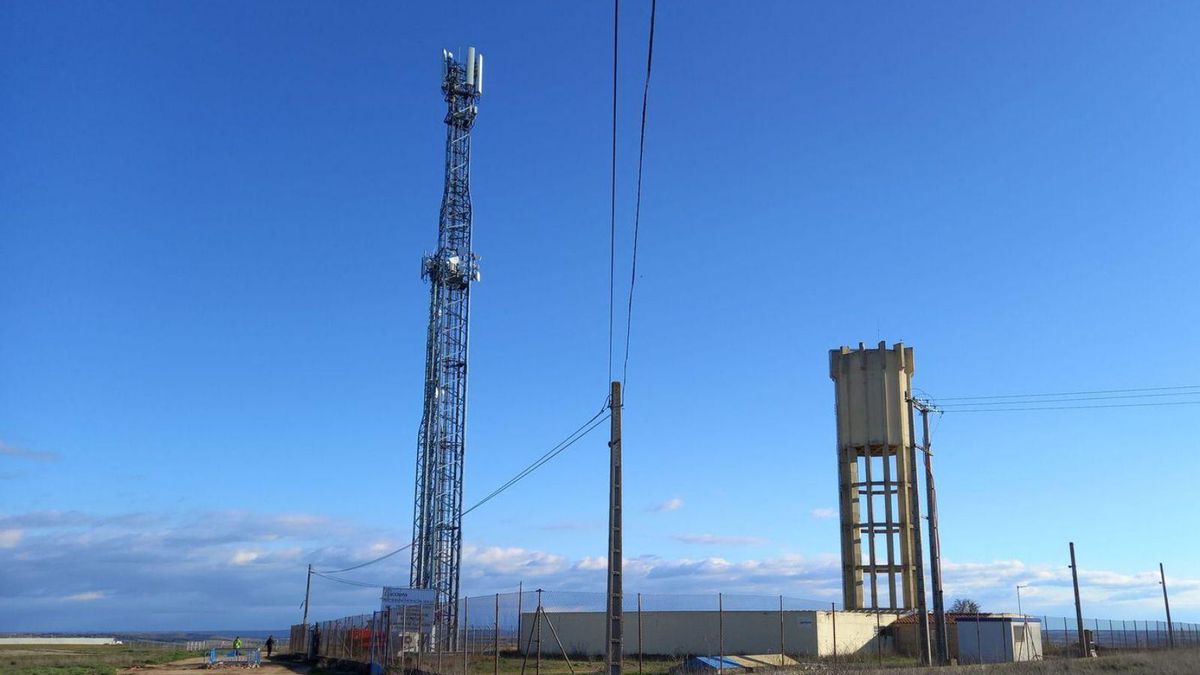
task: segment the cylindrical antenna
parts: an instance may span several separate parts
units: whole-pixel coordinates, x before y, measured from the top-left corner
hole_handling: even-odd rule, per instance
[[[477,56],[476,70],[475,75],[475,89],[478,94],[482,94],[483,84],[483,57],[481,52]]]
[[[475,57],[476,55],[474,47],[468,47],[465,65],[466,70],[465,75],[465,83],[468,87],[474,85],[475,81]]]

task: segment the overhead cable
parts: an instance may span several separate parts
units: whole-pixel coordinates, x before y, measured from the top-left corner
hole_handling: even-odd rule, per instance
[[[612,91],[612,123],[611,140],[612,144],[610,194],[610,239],[609,284],[608,351],[608,381],[612,381],[613,363],[614,309],[616,217],[615,209],[616,203],[617,145],[618,61],[619,9],[620,0],[614,0]]]
[[[968,413],[1039,411],[1048,410],[1068,410],[1114,408],[1149,407],[1157,407],[1187,405],[1200,405],[1200,401],[1174,401],[1170,402],[1133,403],[1125,404],[1108,404],[1073,406],[1049,406],[1015,407],[956,409],[945,411],[953,414]]]
[[[595,415],[534,461],[469,508],[463,511],[463,517],[490,501],[562,453],[608,419],[609,414],[607,408],[602,408]],[[385,560],[412,547],[409,543],[379,557],[353,566],[337,570],[312,570],[314,575],[332,578],[325,575],[336,574],[356,570]]]
[[[1100,396],[1084,396],[1057,398],[998,400],[941,404],[938,407],[947,408],[962,408],[984,406],[1007,405],[1028,405],[1048,403],[1098,401],[1111,400],[1127,400],[1132,399],[1195,396],[1200,395],[1200,391],[1193,392],[1180,392]]]
[[[1106,394],[1131,393],[1165,391],[1200,390],[1200,385],[1184,385],[1178,386],[1099,390],[1043,393],[1023,393],[1003,395],[944,397],[938,397],[936,401],[957,401],[1017,398],[1035,398],[1059,396],[1078,396]]]
[[[651,5],[648,41],[646,75],[644,85],[640,129],[634,230],[633,234],[631,271],[627,310],[624,358],[621,381],[624,386],[626,382],[629,358],[634,292],[637,276],[637,257],[640,227],[640,209],[641,201],[648,103],[648,94],[652,71],[656,8],[656,0],[652,0]]]
[[[335,574],[355,570],[380,562],[393,556],[403,551],[411,548],[412,544],[410,543],[372,560],[346,568],[337,570],[329,570],[313,571],[314,574],[322,575],[327,574]]]

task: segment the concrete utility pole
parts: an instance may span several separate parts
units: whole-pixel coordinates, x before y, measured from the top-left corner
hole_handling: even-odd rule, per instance
[[[305,625],[307,630],[309,607],[312,571],[312,566],[310,563],[308,567],[306,585],[306,591],[304,604],[302,624]]]
[[[910,395],[908,405],[910,481],[912,492],[910,499],[911,514],[914,570],[916,598],[915,608],[918,613],[919,649],[920,662],[924,665],[932,665],[929,621],[924,582],[924,570],[921,531],[920,502],[917,489],[918,484],[917,449],[913,411],[914,405],[913,399]]]
[[[1163,563],[1160,562],[1160,584],[1162,585],[1164,604],[1166,612],[1168,635],[1168,646],[1173,649],[1175,645],[1167,589],[1165,581],[1165,573],[1163,567]]]
[[[930,564],[937,661],[938,665],[947,665],[949,658],[948,635],[945,614],[941,567],[939,521],[935,484],[932,466],[931,437],[929,423],[929,411],[938,410],[928,402],[920,399],[913,399],[917,408],[921,412],[927,498],[929,537]]]
[[[1073,542],[1069,543],[1073,584],[1079,646],[1079,656],[1084,659],[1090,655],[1087,646],[1084,631],[1084,627],[1080,596],[1075,552],[1075,548]]]
[[[622,600],[623,547],[622,542],[622,467],[621,412],[622,408],[621,385],[620,381],[613,381],[611,385],[610,406],[611,415],[610,436],[610,483],[608,564],[606,640],[607,658],[608,675],[621,675],[623,651]]]
[[[1017,655],[1019,660],[1024,654],[1025,645],[1028,641],[1028,621],[1025,615],[1024,615],[1021,603],[1021,589],[1029,586],[1019,583],[1016,587],[1016,591],[1018,604],[1018,612],[1022,619],[1023,633],[1023,639],[1021,645],[1021,653]]]

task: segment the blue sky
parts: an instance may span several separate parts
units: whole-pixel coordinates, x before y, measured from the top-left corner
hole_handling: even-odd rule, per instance
[[[477,500],[594,413],[606,394],[611,7],[608,3],[455,3],[423,8],[392,3],[7,3],[0,7],[0,261],[0,566],[0,629],[276,627],[297,621],[305,564],[333,567],[366,559],[408,541],[427,302],[418,260],[435,242],[443,147],[439,51],[475,44],[487,55],[487,84],[474,139],[473,193],[483,277],[474,294],[467,502]],[[845,344],[903,341],[917,349],[915,385],[937,397],[1200,384],[1195,359],[1200,244],[1199,7],[1191,3],[745,4],[659,2],[636,305],[625,416],[626,554],[637,562],[631,590],[778,593],[827,601],[838,596],[834,428],[826,350]],[[1015,609],[1014,584],[1030,581],[1026,610],[1067,613],[1066,544],[1077,541],[1089,615],[1159,619],[1155,564],[1166,563],[1177,617],[1200,620],[1200,545],[1179,535],[1178,518],[1195,510],[1186,482],[1200,469],[1194,433],[1200,407],[1169,407],[947,415],[935,425],[948,596],[974,595],[989,609]],[[606,448],[599,432],[466,521],[466,592],[491,594],[525,582],[576,590],[603,590]],[[623,2],[618,268],[626,278],[648,3]],[[320,618],[370,609],[371,593],[323,584],[313,607]],[[404,555],[358,579],[404,584]]]

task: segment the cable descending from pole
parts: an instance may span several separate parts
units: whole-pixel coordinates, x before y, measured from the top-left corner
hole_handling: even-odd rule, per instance
[[[614,0],[612,91],[612,120],[611,139],[612,145],[610,195],[610,248],[609,271],[609,306],[608,329],[608,375],[606,383],[612,380],[613,364],[614,311],[615,303],[614,287],[615,283],[616,190],[617,158],[617,114],[618,92],[618,68],[619,0]]]
[[[346,568],[337,570],[313,570],[313,574],[334,574],[346,572],[358,569],[380,562],[389,558],[412,547],[411,542],[399,548],[372,560]]]
[[[598,412],[559,442],[482,499],[463,511],[463,517],[477,509],[501,494],[561,454],[607,420],[610,414],[606,402],[606,407],[602,407]],[[413,544],[409,543],[372,560],[337,570],[312,570],[312,574],[339,581],[345,581],[327,576],[355,570],[381,562],[411,548]]]
[[[609,414],[605,411],[601,411],[560,443],[544,454],[520,472],[475,504],[463,512],[464,516],[482,506],[492,499],[498,496],[569,448],[609,418]]]
[[[627,309],[624,358],[621,381],[625,390],[624,395],[627,395],[627,374],[629,358],[634,292],[637,276],[637,257],[640,227],[640,211],[642,192],[643,172],[648,104],[648,95],[652,71],[656,8],[656,0],[651,0],[650,20],[649,27],[646,74],[644,85],[640,128],[634,229],[632,247],[631,273]]]

